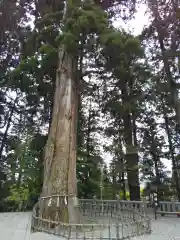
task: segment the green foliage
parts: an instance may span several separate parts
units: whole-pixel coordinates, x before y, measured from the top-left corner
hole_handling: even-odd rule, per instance
[[[28,186],[23,186],[17,187],[16,185],[12,185],[10,189],[10,196],[7,197],[7,201],[8,200],[14,201],[19,204],[20,203],[23,201],[27,201],[29,197],[29,191]]]
[[[129,191],[126,191],[126,199],[129,200],[130,200],[130,195]],[[121,190],[119,195],[121,200],[123,200],[123,198],[124,196],[122,191]],[[144,189],[142,188],[140,188],[140,193],[141,197],[143,197]]]
[[[130,195],[128,191],[126,191],[126,199],[129,200],[130,200]],[[121,190],[119,195],[121,200],[122,199],[124,198],[124,195],[122,191]]]
[[[51,57],[51,54],[57,53],[57,49],[52,46],[51,45],[47,43],[47,44],[40,45],[42,46],[39,48],[39,53],[47,55],[50,55]]]
[[[66,46],[66,51],[78,59],[78,71],[85,62],[88,66],[88,71],[95,70],[96,74],[91,73],[86,77],[90,78],[89,82],[77,73],[80,88],[78,90],[81,96],[79,107],[77,157],[77,172],[79,197],[100,197],[100,172],[99,165],[102,161],[99,143],[96,139],[105,137],[112,140],[112,144],[104,146],[113,157],[112,165],[115,164],[115,168],[104,169],[104,180],[103,198],[112,198],[116,192],[122,197],[122,184],[126,176],[128,159],[123,148],[135,150],[139,158],[139,165],[137,164],[131,169],[132,171],[140,169],[144,179],[153,180],[156,176],[155,169],[160,171],[164,183],[161,190],[167,197],[170,192],[170,179],[163,163],[164,159],[172,160],[173,155],[177,155],[179,147],[179,134],[176,130],[171,95],[169,91],[169,86],[164,78],[164,70],[159,64],[159,55],[162,59],[156,36],[153,29],[157,29],[153,21],[154,28],[149,29],[147,43],[149,56],[144,56],[144,50],[139,39],[121,29],[117,29],[112,26],[113,20],[120,6],[120,1],[106,3],[106,1],[90,1],[68,0],[68,11],[65,19],[63,19],[63,1],[53,1],[53,4],[47,4],[37,3],[34,30],[22,24],[27,21],[26,16],[33,13],[28,11],[33,7],[31,1],[17,9],[13,1],[9,1],[8,6],[4,6],[4,0],[0,5],[1,9],[8,9],[9,14],[3,12],[0,17],[0,22],[4,22],[3,16],[10,16],[5,19],[5,24],[1,25],[1,33],[2,39],[0,51],[0,56],[2,63],[0,68],[1,84],[3,91],[3,97],[0,101],[0,119],[3,129],[10,124],[6,135],[2,129],[0,138],[3,148],[0,166],[0,179],[3,183],[0,190],[2,198],[17,204],[21,201],[30,202],[31,207],[41,192],[43,177],[43,151],[47,138],[41,132],[47,131],[51,118],[58,60],[58,50],[62,45]],[[155,119],[166,117],[168,122],[170,139],[174,148],[164,151],[163,146],[170,146],[170,141],[166,142],[162,136],[166,128],[165,124],[159,124],[152,130],[154,123],[150,121],[152,112]],[[177,43],[179,38],[179,21],[176,20],[176,31],[172,29],[172,34],[168,32],[171,27],[167,28],[163,41],[170,40],[173,32]],[[7,95],[13,90],[18,96],[18,100],[15,105],[11,119],[9,121],[9,114],[13,107],[13,99]],[[177,59],[169,64],[174,80],[178,75]],[[93,99],[93,108],[87,110],[87,106],[82,104],[90,95]],[[98,115],[105,119],[105,124],[100,129],[99,124],[101,120]],[[144,171],[147,161],[150,166],[150,170],[147,174]],[[151,138],[153,130],[156,141],[154,146]],[[30,141],[23,133],[30,131]],[[109,9],[110,5],[117,5],[116,10]],[[129,199],[129,190],[125,189],[127,198]],[[167,55],[172,52],[169,44]],[[152,68],[146,63],[151,61]],[[159,138],[159,129],[163,132]],[[162,96],[164,101],[164,109],[162,103]],[[173,189],[175,184],[173,176]],[[16,32],[15,37],[11,32]],[[157,150],[152,152],[152,148]],[[176,162],[180,162],[177,157]],[[7,179],[4,172],[8,175]]]
[[[74,53],[78,48],[79,44],[77,36],[72,33],[69,31],[70,32],[65,32],[63,38],[62,36],[61,44],[66,46],[66,48],[68,51],[69,52]]]
[[[114,47],[114,46],[118,47],[119,50],[123,45],[122,39],[122,35],[121,32],[112,28],[111,28],[109,29],[108,29],[103,33],[100,35],[101,42],[107,47],[110,47],[110,49]]]
[[[56,40],[61,41],[58,43],[65,45],[67,50],[68,51],[72,53],[72,52],[76,52],[80,46],[80,42],[86,37],[91,34],[99,34],[97,35],[104,33],[108,28],[108,23],[107,16],[102,9],[99,8],[91,3],[84,3],[81,9],[77,6],[73,7],[70,11],[70,15],[67,17],[65,25],[63,29],[63,34],[61,34]]]

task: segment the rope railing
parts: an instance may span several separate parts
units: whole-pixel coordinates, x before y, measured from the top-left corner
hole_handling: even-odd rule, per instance
[[[129,237],[142,235],[151,233],[151,224],[150,220],[143,211],[141,212],[134,209],[135,208],[130,209],[128,204],[124,205],[119,201],[115,201],[87,199],[80,199],[75,207],[78,215],[78,222],[76,223],[63,222],[61,217],[58,216],[59,213],[65,205],[61,205],[65,202],[62,196],[49,196],[40,200],[34,207],[32,216],[31,229],[32,234],[35,234],[37,232],[44,232],[60,236],[64,239],[102,239],[115,239],[119,240],[124,239],[128,239]],[[52,206],[56,208],[53,216],[57,215],[55,217],[49,216],[43,213],[43,207],[47,208],[51,208]],[[69,207],[67,201],[66,203],[67,208]],[[47,205],[42,205],[45,203]],[[141,207],[143,210],[143,205]]]

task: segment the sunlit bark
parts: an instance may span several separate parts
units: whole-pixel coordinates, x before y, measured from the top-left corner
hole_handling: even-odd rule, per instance
[[[48,139],[45,150],[44,171],[44,181],[43,186],[42,197],[45,196],[60,195],[62,198],[67,199],[67,206],[68,214],[64,211],[60,218],[61,221],[67,221],[76,222],[76,214],[73,202],[74,197],[76,197],[77,188],[76,187],[76,136],[78,97],[77,91],[76,72],[76,60],[62,49],[61,49],[59,53],[59,64],[57,72],[56,81],[56,86],[54,100],[54,104],[52,116],[52,121],[49,134]],[[45,215],[50,215],[52,212],[52,208],[48,208],[46,203]]]

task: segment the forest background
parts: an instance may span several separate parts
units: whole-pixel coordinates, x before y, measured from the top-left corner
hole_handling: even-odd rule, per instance
[[[180,178],[179,171],[180,163],[179,146],[180,142],[179,133],[180,120],[179,91],[179,83],[180,63],[179,52],[180,18],[179,1],[168,0],[130,1],[87,1],[88,5],[82,5],[83,13],[74,13],[70,22],[69,30],[63,28],[62,18],[63,14],[63,1],[49,1],[21,0],[17,1],[7,0],[0,2],[0,74],[1,81],[0,98],[0,199],[1,209],[32,208],[42,190],[44,159],[44,148],[46,143],[51,121],[57,64],[57,50],[60,44],[68,45],[68,51],[74,51],[76,43],[77,31],[80,37],[78,44],[78,50],[81,54],[81,65],[78,70],[80,82],[78,86],[79,95],[77,141],[77,163],[78,197],[85,198],[100,197],[101,167],[103,163],[103,199],[115,199],[117,194],[123,199],[140,200],[140,182],[150,182],[157,185],[159,199],[165,200],[174,197],[180,200]],[[101,29],[107,21],[110,31],[105,35]],[[134,27],[136,31],[129,31],[127,26]],[[72,7],[75,12],[76,7],[72,1]]]

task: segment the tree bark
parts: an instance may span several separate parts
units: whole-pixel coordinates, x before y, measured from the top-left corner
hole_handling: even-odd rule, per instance
[[[165,123],[165,127],[168,139],[169,147],[169,152],[171,157],[172,163],[172,171],[174,175],[175,184],[177,196],[178,197],[178,201],[180,201],[180,188],[178,172],[177,168],[177,164],[174,153],[174,149],[172,140],[171,133],[169,126],[169,121],[165,110],[164,101],[162,97],[161,98],[163,112]]]
[[[157,152],[157,147],[155,141],[155,137],[153,131],[154,130],[150,130],[152,131],[151,144],[151,153],[154,164],[155,172],[155,178],[157,189],[157,198],[159,202],[161,195],[159,187],[160,187],[160,182],[161,184],[160,179],[161,181],[160,176],[160,175],[158,163],[160,162],[160,160],[159,156]]]
[[[168,61],[168,59],[166,55],[166,48],[164,42],[164,37],[161,26],[161,18],[158,9],[158,1],[156,0],[151,1],[149,0],[148,2],[150,9],[151,10],[155,20],[154,19],[155,26],[158,36],[158,40],[160,47],[163,59],[164,69],[165,74],[167,78],[167,80],[169,87],[170,92],[172,95],[172,101],[173,105],[176,115],[176,121],[178,129],[179,132],[180,126],[180,104],[178,96],[177,84],[173,78],[171,71],[170,65]],[[175,52],[175,49],[174,50]]]
[[[117,171],[116,172],[117,163],[115,162],[113,162],[112,171],[112,186],[113,184],[112,191],[113,189],[112,194],[112,199],[115,200],[116,198],[116,194],[117,188],[116,190],[117,185],[116,187],[117,181],[116,183]]]
[[[59,64],[56,79],[56,84],[52,117],[52,121],[47,142],[45,149],[44,170],[44,178],[42,196],[48,196],[59,195],[64,201],[64,205],[61,207],[67,209],[67,211],[63,210],[59,217],[61,221],[77,222],[77,219],[74,204],[74,199],[77,193],[76,180],[76,137],[77,117],[78,99],[77,84],[76,73],[77,61],[64,50],[64,46],[59,52]],[[52,218],[52,212],[55,211],[48,207],[46,203],[45,210],[45,214]]]
[[[130,200],[140,200],[140,193],[139,174],[138,164],[139,162],[139,157],[137,151],[137,149],[133,142],[133,133],[132,118],[131,114],[130,109],[125,109],[124,114],[123,112],[124,124],[124,138],[126,146],[126,155],[127,173],[128,181],[130,197]],[[127,85],[128,84],[124,83],[121,90],[122,92],[122,96],[123,106],[127,106],[126,105],[129,101],[129,96],[127,90]]]
[[[122,187],[123,195],[123,200],[127,200],[126,193],[126,189],[125,178],[124,174],[125,176],[124,171],[122,171],[122,176],[121,177],[122,181],[121,179],[122,183]]]
[[[125,172],[126,170],[125,165],[125,161],[123,153],[123,148],[122,150],[123,143],[121,133],[122,135],[121,131],[121,127],[119,130],[119,134],[118,143],[119,151],[120,151],[118,155],[118,166],[119,170],[118,168],[119,178],[119,183],[121,183],[121,190],[123,194],[123,200],[127,200],[126,197],[126,191],[125,176]],[[121,121],[119,121],[119,126],[121,125]]]
[[[88,164],[91,153],[90,152],[90,143],[91,127],[91,100],[90,98],[90,103],[87,122],[87,130],[86,135],[87,133],[86,148],[86,162],[85,177],[84,181],[86,186],[87,186],[86,190],[84,194],[84,197],[87,198],[89,197],[90,192],[88,192],[89,188],[88,186],[89,184],[90,173]]]
[[[11,125],[13,115],[15,110],[16,104],[18,100],[18,97],[15,98],[17,99],[15,99],[11,109],[9,115],[5,131],[1,142],[0,151],[0,158],[1,160],[4,148],[8,133],[9,129]]]

